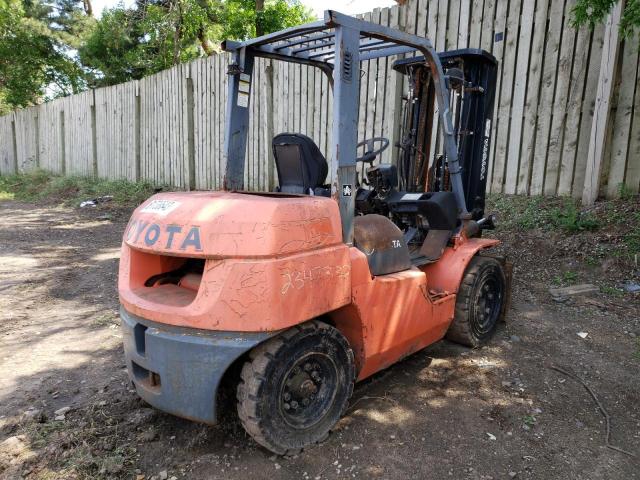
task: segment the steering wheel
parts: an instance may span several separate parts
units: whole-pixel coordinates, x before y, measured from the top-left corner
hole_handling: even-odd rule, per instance
[[[361,147],[366,147],[366,150],[363,156],[356,158],[356,162],[372,163],[378,155],[388,148],[390,142],[387,138],[383,137],[374,137],[370,139],[366,139],[362,141],[357,144],[357,149]],[[378,149],[374,149],[374,143],[381,143],[381,145]]]

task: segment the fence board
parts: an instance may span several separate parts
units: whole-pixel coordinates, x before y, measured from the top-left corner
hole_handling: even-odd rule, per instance
[[[539,0],[537,3],[533,29],[533,37],[529,67],[527,92],[524,109],[524,118],[519,170],[517,184],[517,194],[528,194],[534,149],[538,107],[538,101],[540,94],[540,87],[546,30],[547,17],[549,0]]]
[[[634,35],[625,41],[622,56],[622,66],[616,113],[614,119],[612,148],[606,193],[607,197],[615,197],[619,195],[621,185],[625,184],[625,173],[627,161],[634,102],[634,95],[637,84],[636,80],[638,67],[638,37]]]
[[[14,123],[13,114],[11,114],[0,117],[0,175],[8,175],[16,173],[17,168],[16,163],[14,136]]]
[[[638,39],[627,41],[607,80],[612,82],[612,114],[602,110],[598,120],[608,126],[599,143],[590,143],[602,53],[604,28],[576,31],[568,25],[575,0],[408,0],[401,6],[374,10],[359,17],[430,38],[437,51],[455,48],[480,47],[493,53],[499,62],[487,188],[508,193],[582,196],[586,177],[595,172],[598,182],[589,178],[589,187],[598,194],[599,183],[604,182],[606,196],[615,196],[622,181],[633,191],[640,189],[640,93],[638,89]],[[143,179],[180,188],[217,189],[223,187],[223,152],[228,54],[221,54],[183,64],[143,79],[57,100],[0,118],[0,174],[44,168],[53,172],[107,178]],[[272,135],[286,131],[303,133],[313,138],[326,156],[330,142],[331,92],[325,74],[311,67],[256,59],[250,101],[251,116],[245,161],[245,184],[249,189],[272,189],[277,177],[271,151]],[[384,162],[397,160],[402,97],[408,80],[391,69],[396,56],[363,62],[360,86],[359,139],[381,136],[389,138],[392,146],[377,160]],[[600,149],[602,174],[592,164],[587,172],[587,158],[593,158],[595,145]],[[440,149],[436,115],[431,151],[435,154]]]
[[[492,192],[502,192],[503,188],[508,146],[511,109],[511,103],[513,99],[514,78],[516,73],[516,54],[518,46],[518,23],[521,11],[521,0],[512,0],[509,4],[509,9],[507,25],[505,31],[505,52],[502,64],[502,78],[498,117],[498,121],[494,123],[496,131],[496,143],[492,182]]]
[[[557,185],[561,159],[562,146],[564,141],[564,128],[566,120],[567,102],[571,87],[571,73],[573,53],[575,46],[576,31],[571,25],[571,12],[574,2],[570,0],[565,4],[564,21],[557,74],[556,87],[553,105],[550,134],[547,150],[547,165],[545,170],[544,189],[545,195],[555,195],[557,191]]]
[[[522,8],[520,33],[518,38],[517,57],[515,71],[515,82],[512,100],[512,109],[506,163],[505,193],[512,194],[516,193],[518,178],[518,169],[520,165],[522,136],[522,129],[524,114],[524,108],[526,95],[528,66],[530,61],[530,53],[532,30],[534,18],[535,2],[531,1],[524,1]]]
[[[500,94],[502,81],[503,64],[502,62],[505,42],[504,40],[506,25],[508,2],[501,1],[496,4],[494,31],[491,38],[492,49],[491,50],[498,63],[498,69],[495,94],[492,135],[490,145],[487,185],[491,192],[494,192],[493,185],[493,179],[494,161],[496,146],[496,134],[499,121],[498,114],[501,98]]]
[[[557,194],[562,195],[570,195],[575,169],[578,140],[578,126],[580,122],[581,107],[583,102],[587,75],[586,68],[588,62],[589,44],[591,40],[591,33],[589,29],[583,28],[577,34],[576,44],[571,77],[570,88],[568,96],[567,114],[564,126],[564,139],[560,167],[560,173]]]
[[[530,194],[537,195],[543,193],[547,153],[551,124],[551,118],[558,66],[559,48],[562,28],[563,8],[564,0],[552,0],[549,12],[549,23],[544,55],[544,61],[542,83],[538,111],[538,122],[536,132],[536,138],[531,177]]]

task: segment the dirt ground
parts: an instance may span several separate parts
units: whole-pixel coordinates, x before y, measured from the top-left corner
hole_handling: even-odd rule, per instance
[[[506,242],[500,249],[515,261],[513,299],[508,318],[488,347],[471,351],[444,340],[356,386],[348,412],[326,442],[291,458],[277,457],[254,444],[231,415],[218,427],[202,426],[155,411],[139,401],[127,382],[117,315],[117,268],[121,236],[130,211],[113,208],[80,209],[2,200],[0,204],[0,468],[0,478],[59,479],[85,478],[190,479],[343,479],[350,478],[509,479],[640,479],[640,293],[602,293],[555,303],[547,291],[554,281],[594,282],[608,292],[622,280],[639,280],[637,267],[606,258],[588,263],[579,252],[605,240],[607,232],[580,238],[542,230],[494,232]],[[594,391],[611,418],[611,444],[632,453],[633,457],[605,447],[606,421],[585,387],[550,367],[554,365],[578,375]]]

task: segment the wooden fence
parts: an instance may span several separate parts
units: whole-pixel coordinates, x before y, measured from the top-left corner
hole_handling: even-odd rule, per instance
[[[409,0],[402,6],[374,10],[361,18],[429,37],[438,50],[472,47],[488,50],[500,61],[488,184],[492,192],[573,196],[590,202],[598,195],[617,196],[623,183],[629,191],[638,192],[640,185],[640,99],[637,38],[618,39],[619,6],[615,9],[606,26],[575,30],[571,25],[571,10],[576,0]],[[180,188],[217,189],[222,184],[227,55],[221,54],[183,64],[144,79],[75,95],[0,117],[0,174],[39,168],[70,175],[90,175],[112,179],[144,180]],[[256,63],[251,96],[251,118],[245,174],[247,188],[269,190],[277,182],[270,146],[272,135],[286,131],[303,132],[315,140],[326,155],[332,111],[326,76],[310,67],[260,59]],[[360,139],[381,135],[398,141],[403,92],[407,90],[406,79],[390,69],[395,57],[364,62],[362,68],[359,120]],[[381,161],[393,161],[398,153],[390,147]]]

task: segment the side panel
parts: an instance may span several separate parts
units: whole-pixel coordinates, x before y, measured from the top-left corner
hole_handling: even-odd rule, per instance
[[[441,339],[444,335],[453,317],[455,302],[455,295],[448,295],[435,300],[430,297],[427,286],[427,276],[421,271],[415,268],[402,272],[373,278],[369,275],[363,274],[364,269],[368,274],[368,266],[363,253],[352,250],[352,276],[354,283],[352,289],[353,303],[331,314],[331,319],[347,338],[354,349],[360,380]],[[356,285],[355,279],[362,280]]]
[[[457,293],[463,275],[469,262],[479,251],[496,245],[501,243],[496,239],[471,238],[456,246],[447,248],[440,259],[437,262],[421,267],[428,277],[428,286],[430,290],[434,290],[440,292]]]

